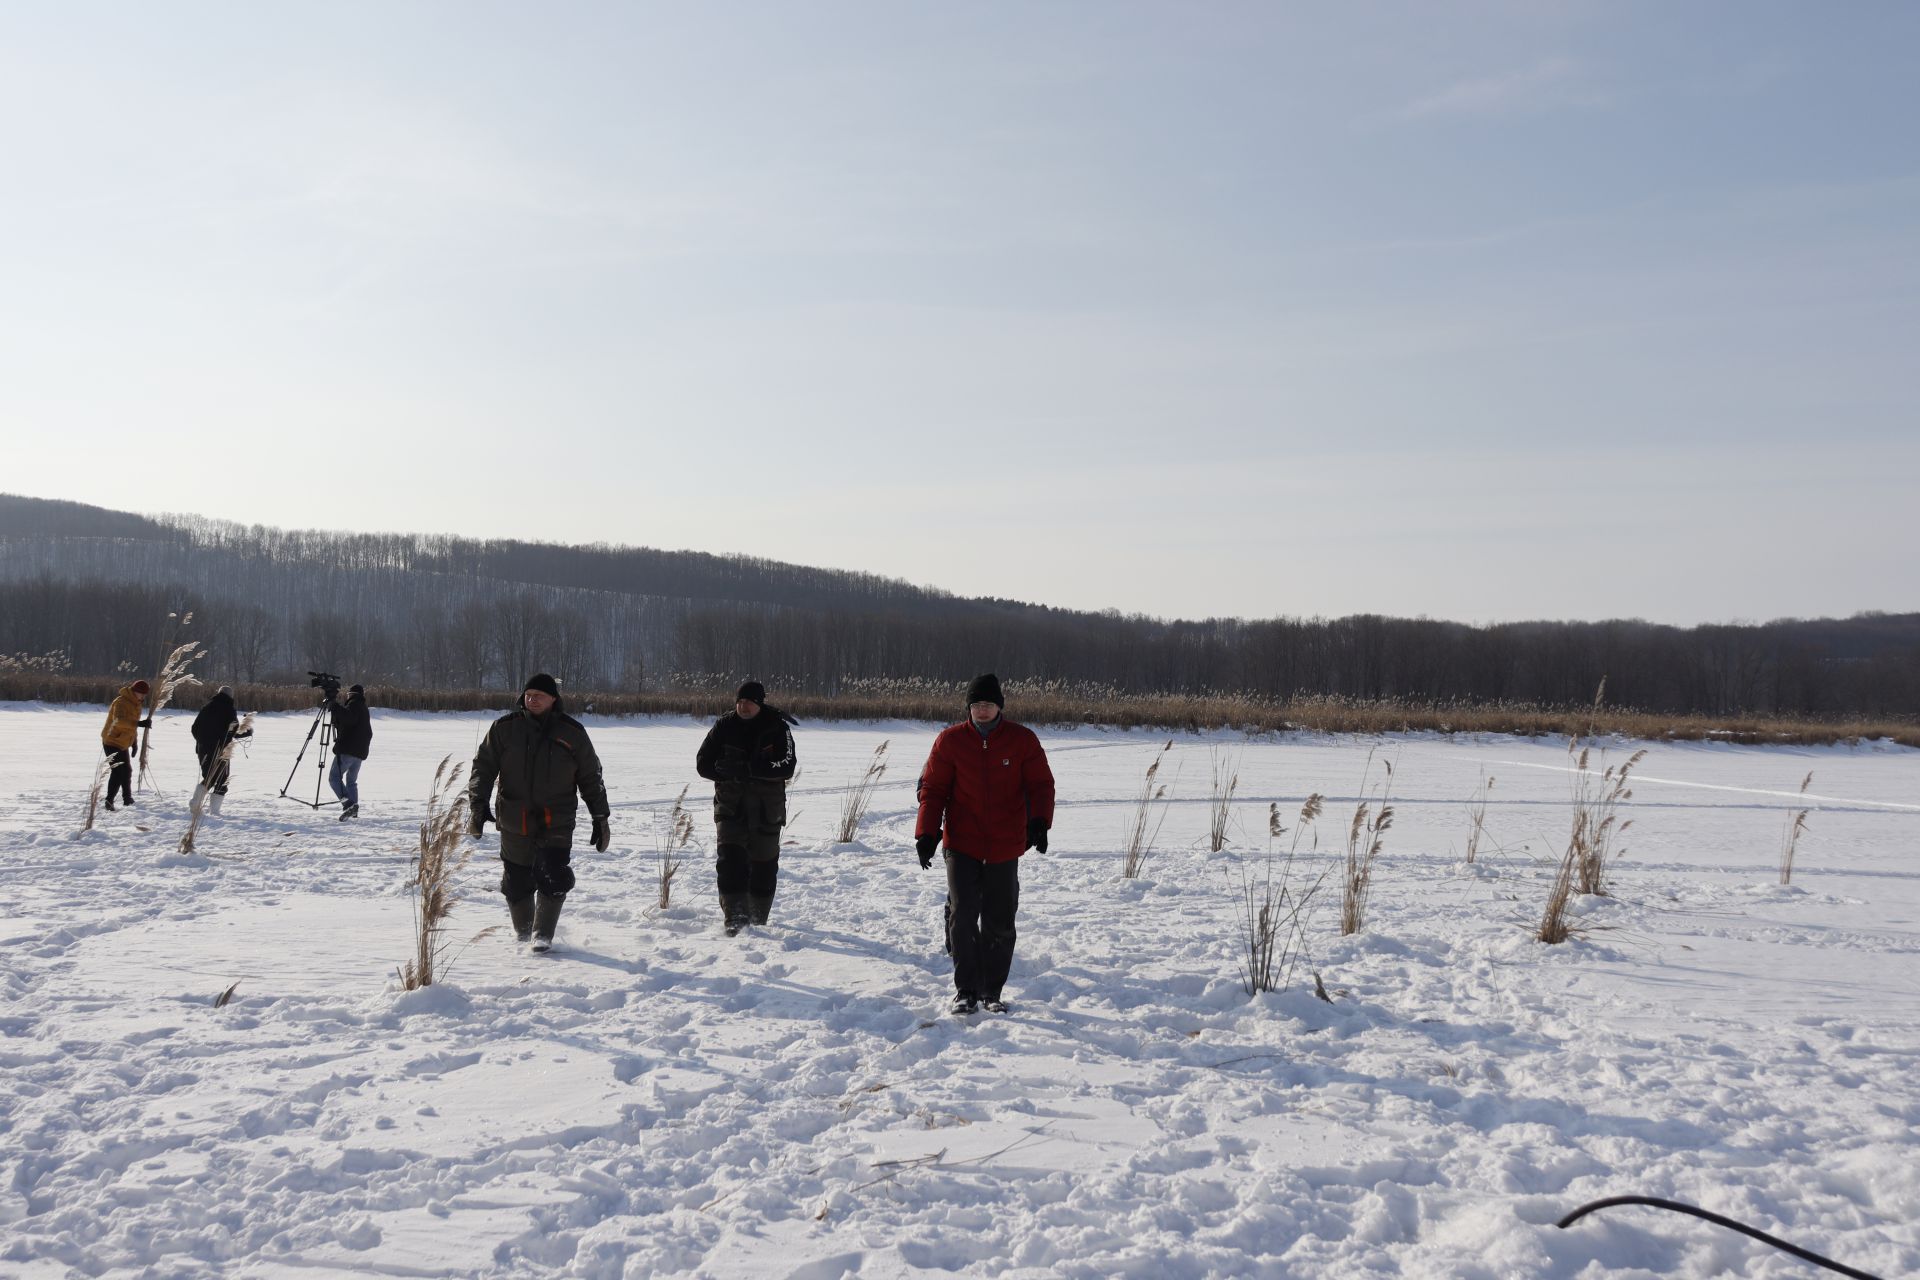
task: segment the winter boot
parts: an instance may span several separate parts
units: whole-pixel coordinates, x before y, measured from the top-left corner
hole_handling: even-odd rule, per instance
[[[735,936],[750,922],[751,916],[750,900],[748,895],[743,893],[722,893],[720,899],[723,915],[725,931],[728,936]]]
[[[975,993],[970,991],[958,991],[950,1007],[950,1011],[956,1015],[971,1015],[978,1011],[979,1004]]]
[[[749,894],[749,901],[750,923],[757,925],[767,925],[774,894],[763,894]]]
[[[216,817],[221,815],[224,798],[223,794],[217,792],[212,794],[210,801],[210,813]]]
[[[196,815],[200,813],[208,795],[208,787],[202,783],[196,785],[190,801],[190,811]]]
[[[343,806],[342,811],[339,817],[339,821],[346,821],[352,819],[357,818],[359,810],[358,805],[350,803]]]
[[[508,902],[510,918],[517,942],[524,944],[530,941],[533,933],[535,912],[535,900],[530,896],[525,898]]]
[[[1008,1004],[997,994],[984,997],[981,1002],[981,1008],[989,1013],[1002,1014],[1008,1012]]]
[[[537,897],[534,915],[532,950],[537,953],[551,950],[556,926],[565,897],[542,893]]]

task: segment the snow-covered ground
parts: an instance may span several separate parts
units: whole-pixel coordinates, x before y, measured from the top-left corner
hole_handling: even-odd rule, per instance
[[[1162,775],[1175,798],[1144,878],[1123,880],[1118,852],[1130,799],[1164,735],[1089,730],[1044,733],[1062,798],[1050,853],[1026,858],[1010,1015],[953,1019],[937,924],[942,882],[911,855],[912,784],[934,730],[926,725],[805,726],[774,924],[730,940],[717,928],[706,795],[690,766],[704,726],[685,720],[590,721],[615,804],[612,852],[581,851],[556,954],[530,958],[498,930],[461,948],[438,988],[402,994],[393,973],[410,952],[409,854],[435,763],[469,757],[487,717],[379,714],[358,824],[277,797],[310,718],[263,716],[226,810],[189,857],[177,853],[193,766],[187,712],[165,714],[154,734],[158,795],[78,836],[102,710],[0,707],[0,1275],[661,1275],[829,1277],[945,1272],[1007,1276],[1800,1277],[1807,1265],[1704,1223],[1640,1208],[1612,1209],[1563,1232],[1553,1220],[1584,1200],[1625,1192],[1673,1197],[1727,1213],[1882,1277],[1920,1271],[1920,753],[1881,746],[1810,750],[1655,744],[1639,768],[1614,898],[1580,900],[1584,938],[1556,948],[1529,940],[1569,818],[1564,744],[1507,739],[1178,736]],[[1312,959],[1333,995],[1245,995],[1234,955],[1237,874],[1266,850],[1266,807],[1326,793],[1320,848],[1340,845],[1370,750],[1394,763],[1396,809],[1364,934],[1340,939],[1331,896],[1311,928]],[[701,832],[669,910],[655,908],[656,847],[671,800],[688,781]],[[885,739],[891,764],[857,845],[831,844],[842,788]],[[466,871],[456,939],[504,922],[491,836]],[[1239,780],[1230,850],[1205,850],[1210,750],[1234,751]],[[1791,888],[1775,883],[1781,836],[1807,770],[1812,813]],[[1468,801],[1484,773],[1496,776],[1479,863],[1463,867]]]

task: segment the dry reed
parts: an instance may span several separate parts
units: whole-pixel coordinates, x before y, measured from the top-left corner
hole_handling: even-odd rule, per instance
[[[1805,831],[1810,810],[1802,806],[1789,820],[1784,837],[1780,862],[1780,885],[1790,884],[1795,855],[1799,838]],[[1810,785],[1813,774],[1810,770],[1800,784],[1799,795],[1804,796]]]
[[[1484,775],[1467,809],[1470,825],[1464,860],[1467,865],[1474,864],[1480,847],[1485,835],[1485,818],[1487,805],[1495,782],[1494,777]]]
[[[150,699],[143,718],[149,722],[142,734],[138,759],[138,786],[143,792],[147,789],[151,774],[149,760],[152,719],[169,704],[176,692],[199,683],[187,670],[192,662],[205,655],[206,649],[197,642],[190,640],[174,646],[160,664],[157,675],[150,683]],[[181,626],[189,625],[193,616],[189,612],[181,622]]]
[[[673,880],[684,862],[684,850],[691,840],[695,830],[694,820],[684,803],[688,788],[684,784],[669,813],[666,834],[657,837],[659,858],[657,883],[658,889],[657,900],[658,906],[662,911],[670,907]]]
[[[1347,831],[1343,873],[1340,933],[1344,936],[1357,933],[1364,927],[1374,868],[1383,846],[1384,836],[1393,824],[1394,811],[1390,798],[1394,770],[1391,761],[1383,761],[1385,775],[1377,799],[1368,798],[1368,778],[1375,753],[1370,751],[1364,768],[1360,790],[1361,797]]]
[[[414,897],[415,953],[400,970],[401,986],[408,991],[431,985],[449,967],[444,925],[457,901],[454,881],[471,856],[472,846],[465,839],[468,823],[468,800],[462,782],[465,766],[454,764],[451,754],[440,761],[428,794],[426,819],[419,826],[419,846],[411,888],[417,890]]]
[[[1238,782],[1236,762],[1231,752],[1213,748],[1210,752],[1211,781],[1209,801],[1209,834],[1210,850],[1216,854],[1225,847],[1230,818],[1231,804]]]
[[[91,831],[95,824],[103,791],[110,770],[111,760],[103,756],[97,765],[90,790],[83,824],[81,828],[82,832]]]
[[[1156,787],[1156,775],[1173,744],[1170,738],[1155,755],[1147,768],[1135,799],[1131,817],[1123,831],[1123,878],[1137,878],[1143,870],[1165,818],[1168,804],[1168,784],[1161,784]]]
[[[1387,733],[1502,734],[1536,738],[1563,738],[1592,732],[1632,739],[1775,745],[1832,745],[1881,740],[1920,748],[1920,720],[1850,716],[1714,715],[1639,711],[1628,708],[1561,707],[1525,703],[1362,699],[1317,695],[1280,698],[1235,694],[1130,693],[1119,690],[1033,690],[1010,682],[1009,695],[1019,692],[1022,721],[1037,726],[1086,724],[1188,731],[1307,732],[1379,736]],[[831,721],[900,719],[949,724],[957,694],[866,686],[874,682],[848,682],[849,691],[837,695],[805,694],[783,699],[782,707],[804,719]],[[0,700],[102,704],[110,702],[124,677],[0,670]],[[568,698],[603,715],[712,715],[712,694],[677,689],[660,691],[571,691]],[[397,710],[458,712],[508,709],[512,692],[368,684],[369,703]],[[235,683],[239,700],[262,711],[312,711],[312,690],[305,684]]]
[[[1276,847],[1287,829],[1281,822],[1277,802],[1270,804],[1267,847],[1262,878],[1257,885],[1241,867],[1241,908],[1237,922],[1240,936],[1243,986],[1249,995],[1286,988],[1306,948],[1306,928],[1309,910],[1332,867],[1327,867],[1305,888],[1295,887],[1294,872],[1302,832],[1312,829],[1323,808],[1323,797],[1316,792],[1304,801],[1284,856],[1276,855]],[[1317,848],[1317,834],[1310,848]]]
[[[869,808],[874,791],[887,768],[886,756],[890,739],[876,747],[864,772],[860,777],[849,782],[842,796],[836,842],[844,844],[852,842],[856,837],[860,823]]]
[[[178,846],[182,854],[194,852],[198,828],[207,806],[209,790],[222,771],[230,768],[232,754],[238,738],[251,734],[256,713],[249,712],[242,718],[203,773],[201,783],[190,806],[190,823]]]

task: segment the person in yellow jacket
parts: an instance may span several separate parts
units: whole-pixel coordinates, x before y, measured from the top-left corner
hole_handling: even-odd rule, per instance
[[[110,811],[116,808],[116,796],[124,797],[126,805],[133,806],[131,753],[136,744],[138,730],[151,725],[151,717],[141,715],[150,687],[145,680],[136,680],[132,684],[122,687],[109,708],[106,722],[101,735],[105,755],[112,762],[105,808]]]

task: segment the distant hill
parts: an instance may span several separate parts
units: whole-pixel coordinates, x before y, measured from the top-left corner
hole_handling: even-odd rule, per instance
[[[210,651],[201,670],[250,680],[294,679],[322,668],[365,681],[433,688],[512,688],[533,669],[552,669],[578,689],[719,686],[751,673],[795,691],[826,694],[881,682],[953,685],[989,668],[1008,678],[1147,692],[1581,704],[1605,677],[1609,702],[1656,711],[1876,716],[1920,714],[1920,612],[1679,629],[1635,620],[1527,622],[1486,626],[1385,617],[1168,620],[963,597],[881,576],[700,552],[405,534],[289,530],[182,515],[145,516],[63,501],[0,494],[0,654],[63,654],[76,673],[150,667],[183,614]]]

